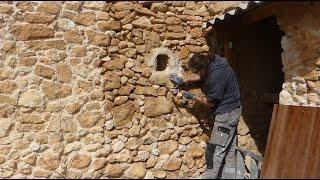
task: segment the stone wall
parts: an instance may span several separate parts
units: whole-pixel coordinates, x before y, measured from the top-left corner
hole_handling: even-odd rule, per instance
[[[314,6],[306,5],[297,6],[286,9],[278,13],[278,22],[281,28],[286,34],[282,39],[282,46],[283,50],[282,56],[283,70],[285,73],[285,82],[283,85],[283,90],[280,94],[280,103],[287,105],[309,106],[320,107],[320,84],[319,80],[320,74],[319,68],[320,64],[320,53],[319,49],[320,45],[320,36],[319,32],[320,26],[319,4],[315,4]]]
[[[187,109],[183,100],[168,90],[173,86],[167,79],[167,73],[158,73],[154,67],[150,67],[146,62],[152,55],[154,49],[160,47],[169,49],[183,67],[193,53],[204,53],[208,50],[203,35],[202,24],[217,14],[222,13],[242,2],[164,2],[160,3],[140,2],[37,2],[9,2],[0,3],[0,154],[0,178],[7,178],[49,178],[98,178],[103,177],[150,178],[199,177],[206,168],[204,158],[205,147],[208,136],[201,122],[205,123],[206,114],[200,111],[194,112]],[[243,121],[239,129],[240,134],[247,136],[249,132]],[[254,146],[254,140],[244,138],[250,145]],[[201,94],[200,89],[196,88],[192,92]]]

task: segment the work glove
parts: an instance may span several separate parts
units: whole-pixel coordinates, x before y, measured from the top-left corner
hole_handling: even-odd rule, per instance
[[[177,74],[173,73],[169,75],[171,76],[169,77],[170,81],[174,83],[175,85],[179,86],[184,83],[182,78],[177,76]]]
[[[195,98],[195,95],[192,94],[188,92],[184,91],[183,93],[183,97],[189,100],[191,100]]]

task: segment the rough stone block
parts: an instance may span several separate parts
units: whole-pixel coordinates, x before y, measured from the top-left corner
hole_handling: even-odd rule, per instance
[[[85,112],[83,113],[82,113],[77,116],[77,120],[79,121],[81,127],[86,128],[90,128],[96,125],[98,121],[102,118],[100,113],[98,112]]]
[[[109,22],[101,21],[103,22],[99,22],[98,25],[99,30],[104,31],[108,30],[121,31],[122,27],[121,29],[121,23],[118,21],[107,21]]]
[[[11,32],[13,33],[17,40],[34,40],[48,38],[52,38],[54,35],[54,31],[50,27],[43,25],[39,25],[25,24],[23,25],[18,25],[14,26],[11,28]]]
[[[51,14],[59,14],[61,9],[62,9],[62,5],[57,2],[49,1],[47,2],[43,2],[38,6],[37,11]]]
[[[19,87],[18,86],[15,82],[11,81],[4,81],[0,82],[0,93],[9,94],[10,94],[15,90]]]
[[[41,88],[45,95],[45,97],[46,97],[50,100],[67,97],[69,95],[72,93],[72,88],[68,85],[63,84],[54,82],[48,82],[46,81],[41,84]]]
[[[43,23],[41,24],[49,23],[53,22],[55,18],[55,15],[50,15],[42,13],[26,13],[24,16],[24,20],[30,23]]]
[[[71,167],[79,169],[82,169],[88,166],[89,166],[89,165],[91,162],[91,157],[87,155],[81,154],[77,154],[76,156],[71,159]]]
[[[36,65],[34,71],[35,74],[42,77],[49,79],[51,79],[55,72],[55,70],[49,67],[41,65]]]
[[[120,77],[116,75],[111,73],[108,73],[104,76],[106,76],[105,83],[105,88],[106,90],[110,90],[117,89],[121,87],[121,79]]]
[[[52,49],[65,50],[66,48],[66,42],[63,40],[46,40],[44,41],[33,41],[26,43],[28,48],[36,51],[43,50]]]
[[[71,19],[78,24],[86,26],[90,26],[95,24],[96,20],[95,13],[93,12],[80,12],[78,15]]]
[[[121,59],[117,59],[106,62],[103,65],[103,67],[107,69],[108,70],[116,70],[114,69],[122,70],[125,66],[125,62],[126,64],[127,60],[120,58]]]
[[[113,111],[113,118],[114,126],[116,126],[116,127],[124,125],[132,120],[133,116],[135,112],[135,110],[134,105],[130,102],[123,104],[114,108]]]
[[[90,31],[86,31],[85,33],[91,43],[98,46],[109,46],[111,40],[109,36],[103,33],[96,32],[92,30],[88,30]]]
[[[30,107],[37,107],[41,106],[42,101],[43,101],[41,96],[39,92],[35,90],[30,90],[26,92],[21,95],[19,99],[18,104],[23,106]]]
[[[162,96],[157,98],[147,97],[145,99],[145,112],[144,114],[148,117],[153,117],[165,114],[171,113],[173,109],[173,106],[171,102],[164,97]]]

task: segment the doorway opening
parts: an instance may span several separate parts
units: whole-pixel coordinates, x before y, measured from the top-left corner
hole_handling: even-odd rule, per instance
[[[284,33],[278,26],[276,17],[270,16],[255,22],[245,23],[241,17],[225,25],[224,24],[218,25],[215,29],[217,33],[218,42],[223,42],[223,52],[222,56],[225,56],[236,73],[240,87],[241,97],[241,102],[243,107],[242,118],[250,130],[243,140],[247,140],[247,142],[239,142],[239,145],[263,155],[265,150],[267,141],[269,128],[271,120],[274,104],[279,104],[279,94],[282,89],[282,85],[284,81],[284,74],[282,70],[282,64],[281,55],[282,51],[281,44],[281,39]],[[252,138],[255,143],[251,143],[246,138]]]

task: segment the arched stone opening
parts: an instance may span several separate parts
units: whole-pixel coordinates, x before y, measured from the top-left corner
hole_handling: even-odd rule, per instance
[[[183,69],[175,54],[170,50],[168,48],[160,47],[161,48],[156,48],[152,50],[150,54],[149,54],[145,57],[145,61],[148,66],[153,68],[152,77],[149,79],[161,79],[161,83],[159,80],[159,84],[166,84],[167,81],[171,73],[175,73],[182,78],[183,74]]]

